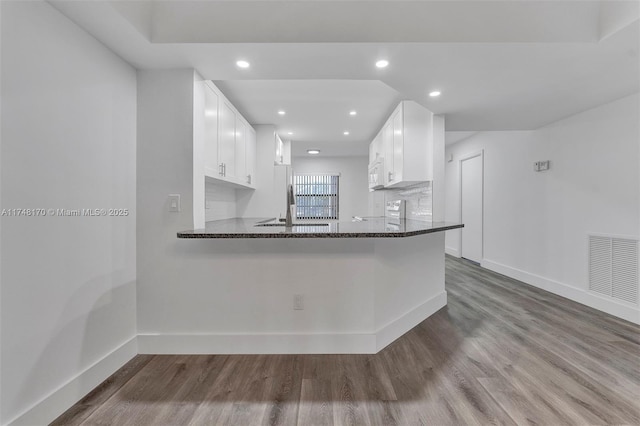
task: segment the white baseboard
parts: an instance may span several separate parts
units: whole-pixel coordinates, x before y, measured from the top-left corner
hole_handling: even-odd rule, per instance
[[[417,307],[379,329],[376,333],[376,352],[380,351],[421,322],[435,313],[447,304],[447,295],[446,291],[442,291]]]
[[[138,334],[138,350],[140,354],[372,354],[379,351],[447,304],[447,293],[443,291],[380,329],[373,333],[296,333],[214,334]]]
[[[7,424],[12,426],[25,425],[45,425],[50,423],[120,368],[138,354],[136,336],[114,350],[35,404],[31,408]]]
[[[640,324],[640,311],[639,307],[629,303],[614,300],[597,294],[584,289],[572,286],[515,268],[485,259],[480,263],[482,267],[501,274],[518,280],[549,292],[566,298],[636,324]]]
[[[133,358],[137,353],[144,354],[372,354],[381,350],[447,304],[447,293],[443,291],[373,333],[248,334],[139,334],[123,344],[35,404],[8,424],[12,426],[48,424]]]
[[[138,334],[138,341],[139,353],[144,354],[324,354],[351,353],[366,354],[375,353],[375,335],[366,333],[321,333],[313,334],[263,333],[261,334]]]
[[[458,249],[451,247],[445,246],[445,253],[455,257],[460,258],[460,254]]]

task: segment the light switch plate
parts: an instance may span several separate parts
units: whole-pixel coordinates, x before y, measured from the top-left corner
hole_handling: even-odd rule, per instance
[[[169,211],[172,212],[181,212],[180,194],[169,194]]]

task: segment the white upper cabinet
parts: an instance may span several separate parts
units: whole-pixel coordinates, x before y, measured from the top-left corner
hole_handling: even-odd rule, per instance
[[[274,137],[274,163],[275,165],[279,165],[283,164],[283,152],[284,150],[283,143],[280,137],[275,132]]]
[[[275,152],[274,163],[276,165],[291,165],[291,158],[290,141],[283,141],[276,132],[274,135],[274,154]]]
[[[204,138],[205,176],[238,187],[254,188],[253,174],[255,169],[256,155],[256,144],[255,131],[246,120],[216,87],[213,83],[207,81],[205,85]]]
[[[382,141],[384,148],[384,161],[385,173],[384,175],[385,179],[384,183],[386,187],[392,179],[393,175],[394,168],[393,157],[393,122],[390,118],[385,125],[382,131]]]
[[[286,140],[284,141],[283,142],[283,164],[286,165],[291,165],[291,142],[290,140]]]
[[[403,181],[404,159],[404,137],[403,139],[404,132],[402,108],[400,108],[395,114],[392,119],[393,131],[393,174],[389,180],[389,184]]]
[[[204,119],[204,153],[205,157],[204,160],[205,174],[213,176],[219,173],[218,162],[218,95],[208,86],[204,84],[204,96],[205,100]]]
[[[382,139],[382,134],[380,131],[376,136],[372,142],[369,147],[369,164],[373,164],[375,162],[379,159],[384,158]]]
[[[245,156],[246,152],[246,130],[248,126],[244,124],[244,119],[240,116],[236,114],[235,131],[235,175],[240,182],[246,182],[246,160]]]
[[[236,121],[235,114],[232,107],[224,100],[220,103],[219,118],[219,136],[218,157],[221,175],[226,178],[231,178],[235,177],[235,127]]]
[[[376,160],[374,154],[382,152],[384,156],[385,180],[385,188],[404,187],[427,181],[433,180],[433,142],[434,138],[433,113],[413,101],[403,101],[397,107],[386,122],[370,146],[370,163]]]
[[[247,185],[252,185],[255,177],[256,162],[257,144],[256,133],[254,129],[250,126],[248,126],[245,139],[246,145],[245,155],[246,163],[246,179],[245,181]]]

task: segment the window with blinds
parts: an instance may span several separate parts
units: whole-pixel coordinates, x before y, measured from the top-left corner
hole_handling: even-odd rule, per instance
[[[323,175],[294,175],[294,183],[296,207],[296,219],[338,219],[339,209],[339,175],[334,175],[327,174]]]

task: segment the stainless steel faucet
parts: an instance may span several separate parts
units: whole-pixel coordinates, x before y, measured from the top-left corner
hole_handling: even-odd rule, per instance
[[[291,207],[295,205],[295,199],[293,191],[293,186],[294,185],[290,184],[287,187],[287,205],[286,210],[285,227],[290,228],[293,226]]]

